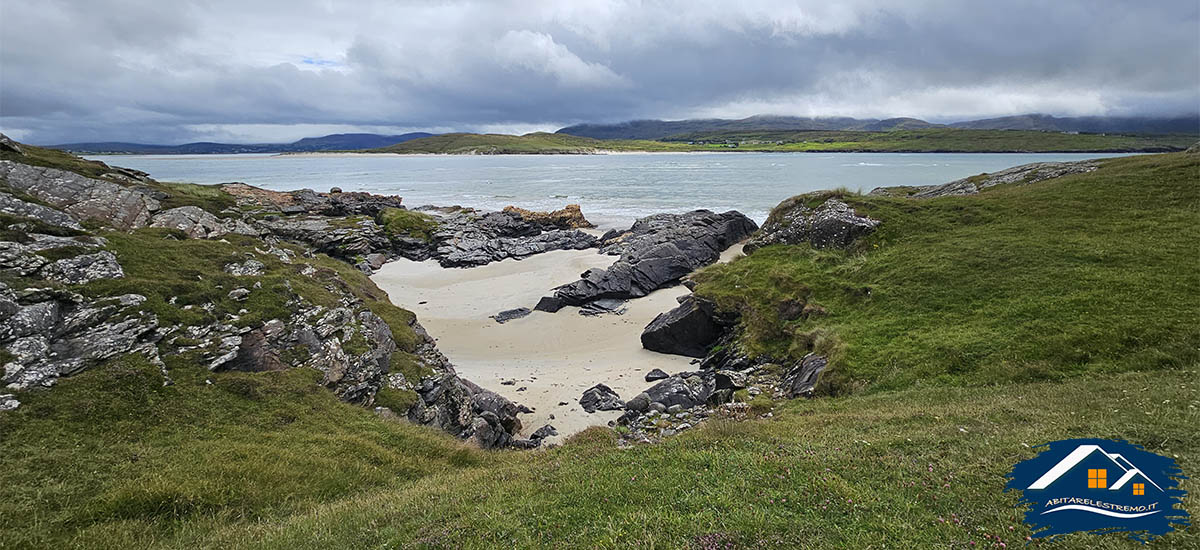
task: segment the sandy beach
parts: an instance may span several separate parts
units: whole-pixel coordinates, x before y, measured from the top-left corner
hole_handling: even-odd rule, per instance
[[[585,389],[602,382],[627,399],[649,387],[643,376],[655,367],[671,373],[690,369],[690,358],[647,351],[640,346],[640,333],[655,316],[678,305],[676,298],[689,292],[682,286],[662,289],[645,297],[629,301],[624,315],[583,316],[572,306],[553,314],[536,311],[526,317],[501,324],[488,317],[508,308],[531,307],[554,287],[575,280],[585,269],[609,266],[616,257],[601,255],[594,250],[546,252],[520,261],[511,259],[475,268],[442,268],[434,261],[416,262],[402,259],[387,264],[371,278],[398,305],[415,312],[423,326],[438,340],[438,347],[453,363],[461,376],[535,410],[521,417],[525,436],[546,423],[555,426],[562,438],[593,425],[603,425],[619,416],[619,411],[585,413],[577,402]],[[725,251],[720,261],[727,261],[741,252],[740,244]]]

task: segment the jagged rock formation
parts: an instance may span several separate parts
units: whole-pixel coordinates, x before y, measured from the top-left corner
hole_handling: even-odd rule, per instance
[[[286,192],[272,191],[255,187],[242,183],[222,184],[221,189],[235,198],[240,206],[260,209],[265,212],[278,212],[284,214],[310,214],[339,217],[360,215],[377,216],[384,208],[403,208],[401,196],[379,195],[363,192],[342,192],[335,187],[330,193],[319,193],[309,189]]]
[[[110,182],[86,177],[69,171],[29,165],[6,160],[0,162],[0,176],[10,188],[33,196],[79,219],[90,219],[99,221],[119,229],[130,229],[146,226],[153,212],[159,209],[159,201],[143,190],[127,187]]]
[[[889,196],[899,196],[918,199],[948,196],[960,196],[977,194],[984,189],[998,185],[1009,184],[1027,185],[1041,181],[1074,174],[1091,172],[1099,168],[1099,162],[1092,160],[1071,162],[1046,162],[1026,164],[991,173],[972,176],[944,184],[899,188],[877,188],[871,191],[870,195]]]
[[[8,193],[0,192],[0,213],[20,217],[33,219],[45,224],[82,232],[83,228],[74,217],[61,211],[38,204],[19,199]]]
[[[852,207],[837,198],[828,198],[813,208],[804,203],[809,199],[810,195],[802,195],[787,200],[777,207],[763,227],[744,247],[745,254],[749,254],[762,247],[774,244],[808,244],[816,248],[846,248],[862,237],[873,232],[881,222],[857,214]]]
[[[523,220],[541,225],[545,229],[578,229],[596,227],[584,217],[579,204],[569,204],[562,209],[549,212],[542,212],[532,211],[511,205],[504,208],[503,212],[517,213]]]
[[[432,235],[431,254],[443,267],[473,267],[509,258],[520,259],[531,255],[554,250],[581,250],[596,246],[598,239],[579,230],[554,228],[547,230],[541,222],[527,220],[522,214],[509,210],[498,212],[481,212],[473,210],[460,210],[438,217],[438,226]]]
[[[536,308],[545,311],[556,311],[565,305],[583,305],[596,300],[608,298],[625,299],[644,296],[653,291],[676,283],[684,276],[698,268],[716,262],[722,251],[749,236],[758,227],[753,221],[736,211],[717,214],[704,209],[682,214],[660,214],[640,219],[627,231],[611,231],[600,239],[601,253],[620,256],[609,269],[592,269],[585,272],[580,280],[557,288],[552,297],[543,298]]]
[[[183,206],[162,211],[156,214],[151,218],[149,226],[156,227],[177,229],[184,232],[189,238],[218,238],[229,233],[234,233],[246,235],[258,235],[260,232],[241,219],[227,218],[220,218],[196,206]]]

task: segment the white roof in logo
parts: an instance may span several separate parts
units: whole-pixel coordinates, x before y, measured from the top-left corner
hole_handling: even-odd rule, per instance
[[[1107,489],[1112,490],[1118,490],[1135,477],[1140,476],[1152,485],[1162,491],[1161,487],[1120,454],[1108,453],[1098,445],[1080,445],[1034,482],[1027,489],[1044,489],[1072,469],[1086,458],[1095,452],[1099,452],[1109,460],[1124,473],[1117,481]]]

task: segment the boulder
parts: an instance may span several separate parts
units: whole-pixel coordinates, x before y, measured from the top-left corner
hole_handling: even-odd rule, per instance
[[[551,296],[542,297],[536,305],[533,310],[554,313],[565,307],[565,303],[559,298]]]
[[[744,247],[745,254],[749,254],[761,247],[776,244],[808,244],[816,248],[846,248],[860,238],[873,232],[880,222],[870,218],[857,215],[852,207],[837,198],[829,198],[813,209],[804,203],[808,196],[803,195],[789,200],[777,207],[763,227]]]
[[[712,389],[701,376],[692,376],[684,377],[677,375],[660,381],[645,392],[651,403],[650,408],[657,410],[660,408],[664,411],[676,405],[686,409],[704,404],[707,400]],[[662,407],[653,407],[657,403]]]
[[[140,190],[58,169],[34,166],[5,160],[0,162],[0,178],[6,181],[9,187],[32,196],[79,219],[93,219],[119,229],[132,229],[146,226],[154,211],[158,210],[160,205],[158,201]]]
[[[622,401],[617,393],[607,386],[603,384],[597,384],[583,393],[579,403],[587,413],[593,413],[599,410],[619,410],[625,407],[625,403]]]
[[[788,397],[812,397],[819,376],[827,366],[827,360],[825,356],[809,353],[786,372],[783,381],[783,387]]]
[[[714,304],[691,295],[677,307],[659,315],[647,325],[641,335],[641,341],[644,348],[653,351],[699,358],[703,358],[716,341],[726,333],[728,327],[719,322],[714,313]]]
[[[544,425],[532,433],[529,439],[536,440],[541,440],[549,437],[559,435],[555,427],[551,425]]]
[[[18,143],[2,133],[0,133],[0,150],[13,152],[24,156],[24,152]]]
[[[226,264],[224,267],[224,271],[236,276],[258,276],[263,274],[266,266],[261,261],[254,259],[248,259],[242,262]]]
[[[648,372],[644,377],[646,382],[652,382],[668,378],[670,376],[665,372],[660,369],[656,368]]]

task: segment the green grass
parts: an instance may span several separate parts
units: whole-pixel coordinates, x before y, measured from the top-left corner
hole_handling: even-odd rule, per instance
[[[437,226],[436,220],[430,215],[410,210],[395,208],[385,208],[379,213],[377,221],[391,237],[412,237],[428,242],[432,242],[432,234]]]
[[[704,151],[717,152],[740,151],[779,152],[1082,152],[1171,151],[1183,150],[1196,142],[1200,135],[1134,135],[1066,134],[1056,132],[979,130],[936,128],[882,132],[848,131],[725,132],[674,136],[660,140],[601,140],[564,134],[534,133],[521,135],[455,133],[417,139],[371,152],[457,154],[584,154],[608,151]]]
[[[851,251],[817,251],[805,246],[771,246],[726,265],[715,266],[696,275],[698,293],[715,299],[723,308],[742,312],[746,341],[753,349],[795,359],[812,349],[833,354],[834,367],[825,390],[846,391],[868,386],[877,390],[922,385],[975,384],[1043,379],[1098,372],[1174,368],[1195,363],[1200,355],[1200,269],[1195,243],[1200,242],[1200,156],[1179,153],[1106,160],[1098,171],[1025,186],[996,187],[976,196],[922,200],[846,195],[859,213],[884,221],[877,231]],[[779,303],[796,297],[827,308],[828,316],[785,322],[778,317]]]
[[[783,403],[772,419],[742,422],[712,421],[657,445],[618,450],[611,431],[593,427],[557,450],[528,453],[483,453],[406,422],[382,422],[363,409],[337,402],[309,371],[209,374],[201,369],[175,369],[176,385],[163,388],[156,370],[136,362],[117,364],[62,381],[54,391],[33,394],[17,412],[0,415],[0,540],[12,547],[143,548],[629,548],[705,548],[703,541],[726,541],[735,547],[877,548],[988,547],[985,535],[1001,535],[1011,549],[1026,537],[1014,495],[1002,493],[1008,468],[1034,454],[1028,446],[1069,437],[1125,438],[1177,459],[1186,473],[1200,467],[1198,371],[1193,370],[1102,375],[1089,379],[929,391],[923,389]],[[1045,548],[1137,548],[1122,535],[1073,535]],[[1200,531],[1193,527],[1160,542],[1183,548],[1200,540]],[[1185,483],[1188,509],[1196,510],[1195,476]]]

